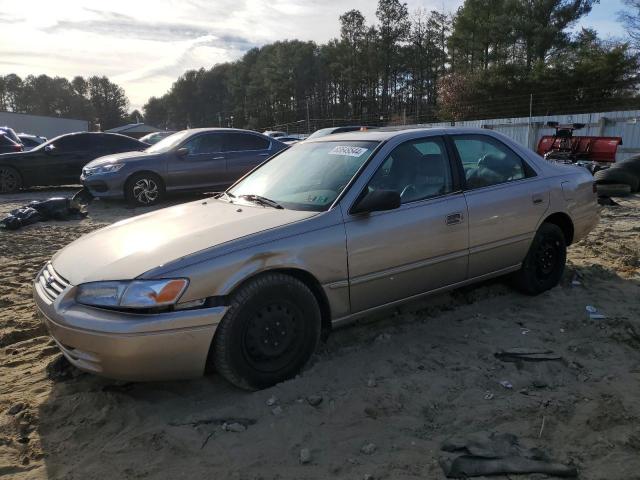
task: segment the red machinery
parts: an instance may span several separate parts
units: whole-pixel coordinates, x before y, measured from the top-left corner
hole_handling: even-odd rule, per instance
[[[618,145],[622,145],[622,137],[574,136],[573,131],[583,128],[585,124],[578,123],[561,125],[556,122],[548,122],[547,126],[555,128],[555,134],[541,137],[537,147],[537,153],[549,160],[564,163],[572,163],[589,164],[593,167],[605,167],[614,162]]]

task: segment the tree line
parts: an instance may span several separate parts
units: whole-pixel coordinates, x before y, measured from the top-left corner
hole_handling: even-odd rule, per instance
[[[410,11],[402,0],[379,0],[374,21],[370,23],[359,10],[350,10],[339,16],[340,36],[323,44],[296,40],[280,41],[249,50],[240,60],[186,72],[176,80],[166,95],[151,97],[143,107],[145,122],[162,128],[179,129],[190,127],[232,126],[256,129],[280,126],[296,132],[329,125],[359,122],[366,124],[410,123],[520,116],[552,114],[639,108],[638,79],[640,40],[640,0],[624,0],[628,8],[619,18],[628,33],[627,41],[603,39],[592,29],[575,30],[575,25],[598,0],[466,0],[454,14],[422,10]],[[139,112],[127,113],[129,103],[123,89],[105,77],[64,79],[45,75],[21,77],[13,74],[0,77],[0,110],[86,119],[104,129],[143,118]]]
[[[637,51],[627,42],[599,38],[594,30],[584,29],[572,34],[576,22],[591,11],[595,0],[467,0],[452,16],[436,11],[409,11],[406,4],[398,0],[379,0],[374,23],[370,25],[359,10],[350,10],[339,17],[340,37],[323,44],[294,40],[277,42],[250,50],[238,61],[185,72],[164,96],[150,98],[143,108],[147,122],[163,127],[236,126],[257,129],[279,125],[302,131],[315,125],[356,121],[370,124],[519,116],[528,114],[531,106],[535,114],[554,114],[640,106],[637,90],[639,65]]]
[[[29,114],[83,119],[88,120],[94,128],[107,129],[124,124],[137,115],[128,113],[129,103],[123,88],[110,81],[107,77],[93,76],[85,79],[81,76],[76,76],[70,81],[62,77],[50,77],[46,75],[30,75],[22,78],[15,74],[0,76],[0,110]]]

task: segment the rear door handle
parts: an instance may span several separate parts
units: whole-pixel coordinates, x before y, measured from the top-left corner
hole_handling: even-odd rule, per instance
[[[460,212],[455,212],[457,213],[453,213],[446,216],[446,224],[449,225],[453,225],[462,223],[463,217],[462,213]]]
[[[269,153],[260,153],[259,156],[268,156],[271,154]]]
[[[222,156],[217,156],[219,157],[213,157],[213,161],[214,160],[224,159],[226,157]]]
[[[536,194],[532,195],[532,200],[533,204],[539,204],[543,203],[543,195],[541,194]]]

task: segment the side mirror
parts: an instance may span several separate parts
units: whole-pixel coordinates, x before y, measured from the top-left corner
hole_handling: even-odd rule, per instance
[[[354,214],[364,214],[379,211],[386,211],[399,208],[401,204],[401,199],[400,195],[397,191],[389,190],[375,190],[369,192],[352,208],[351,213]]]
[[[185,147],[183,147],[176,150],[176,155],[181,158],[182,158],[186,157],[189,153],[189,149]]]
[[[49,154],[53,152],[55,150],[55,146],[52,144],[48,144],[50,145],[46,145],[44,148],[45,153]]]

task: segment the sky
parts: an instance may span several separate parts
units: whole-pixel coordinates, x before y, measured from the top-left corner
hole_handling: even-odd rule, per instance
[[[111,0],[107,2],[91,0],[0,0],[0,74],[16,73],[21,76],[43,73],[52,76],[105,75],[124,88],[133,108],[141,108],[150,96],[161,96],[185,70],[203,67],[209,68],[216,64],[237,59],[250,48],[277,40],[290,39],[311,40],[321,43],[339,35],[338,16],[352,8],[361,10],[370,24],[375,20],[376,0]],[[624,32],[616,19],[616,12],[624,8],[621,0],[602,0],[577,26],[593,27],[603,36],[622,36]],[[451,12],[462,4],[462,0],[407,0],[410,12],[419,8]]]

